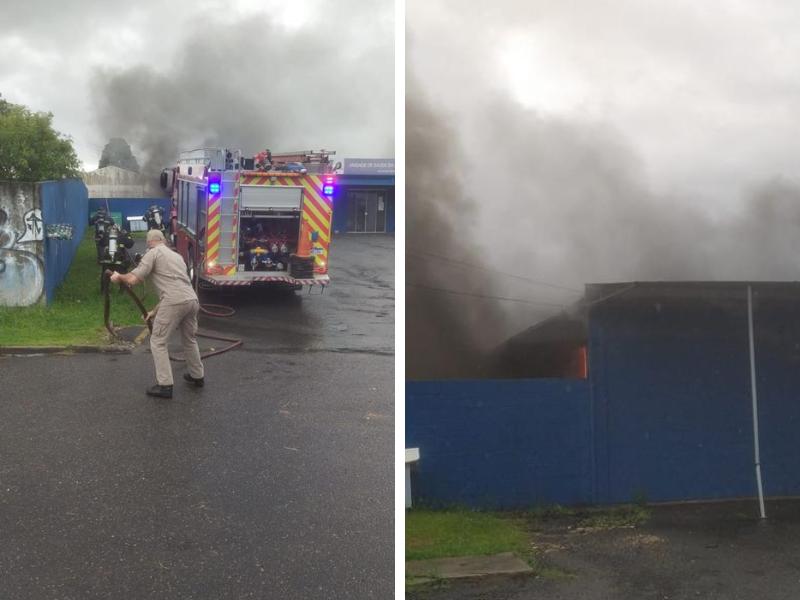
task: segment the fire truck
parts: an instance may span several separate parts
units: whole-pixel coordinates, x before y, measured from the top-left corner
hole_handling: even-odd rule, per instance
[[[305,161],[315,165],[312,172],[266,161],[264,152],[252,158],[245,158],[240,151],[221,148],[202,148],[181,153],[177,165],[162,172],[161,185],[172,190],[173,207],[172,224],[173,243],[186,262],[192,282],[205,287],[268,285],[300,289],[304,286],[326,286],[330,281],[328,273],[329,249],[332,226],[332,199],[335,187],[335,176],[325,153],[325,163]]]

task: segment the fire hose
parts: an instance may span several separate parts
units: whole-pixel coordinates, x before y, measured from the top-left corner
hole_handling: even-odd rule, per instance
[[[104,325],[114,339],[118,337],[110,320],[110,284],[111,270],[106,269],[103,274],[104,310]],[[201,359],[205,359],[231,350],[242,345],[244,340],[213,335],[197,332],[197,337],[214,340],[229,342],[229,345],[221,349],[201,354]],[[142,301],[136,294],[131,287],[125,284],[119,285],[131,298],[138,307],[149,330],[152,334],[152,319],[147,319],[148,312]],[[224,310],[220,312],[215,312],[207,309],[200,305],[200,311],[211,316],[224,317],[232,316],[235,312],[232,308],[220,305],[209,304],[204,306],[209,306]],[[185,359],[170,356],[171,360],[178,362],[185,362]]]

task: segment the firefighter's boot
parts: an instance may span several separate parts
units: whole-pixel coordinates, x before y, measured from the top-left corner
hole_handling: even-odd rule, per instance
[[[167,385],[164,386],[160,385],[155,385],[147,389],[146,393],[150,396],[158,397],[163,398],[172,398],[173,394],[173,385]]]
[[[184,373],[183,377],[185,381],[195,387],[204,387],[204,377],[196,378],[192,377],[189,373]]]

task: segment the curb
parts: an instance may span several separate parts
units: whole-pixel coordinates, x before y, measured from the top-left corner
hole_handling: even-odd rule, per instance
[[[83,345],[69,345],[67,346],[0,346],[0,355],[31,355],[54,354],[80,354],[97,353],[120,354],[129,354],[133,352],[133,345],[81,346]]]
[[[139,331],[132,340],[123,340],[112,343],[101,345],[73,345],[51,346],[0,346],[0,356],[7,355],[29,356],[34,355],[73,354],[87,354],[91,353],[108,354],[130,354],[143,342],[149,332],[147,327],[142,326],[142,331]]]
[[[484,556],[467,556],[461,557],[406,561],[406,574],[416,578],[431,579],[454,579],[484,577],[498,575],[513,575],[530,574],[534,572],[531,566],[511,552],[504,552],[499,554]]]
[[[104,345],[75,345],[53,346],[0,346],[0,356],[7,355],[27,356],[34,355],[102,353],[111,354],[129,354],[144,341],[150,332],[146,326],[132,326],[141,329],[132,340],[124,340],[120,343]],[[131,329],[130,325],[122,329]]]

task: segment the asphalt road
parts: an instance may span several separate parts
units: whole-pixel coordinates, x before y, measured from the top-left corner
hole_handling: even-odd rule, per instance
[[[480,580],[449,582],[436,588],[419,588],[406,595],[416,600],[693,600],[787,600],[797,598],[800,593],[800,501],[768,501],[766,521],[756,518],[758,504],[754,501],[654,507],[649,521],[640,527],[587,531],[570,529],[567,520],[548,523],[532,537],[543,566],[547,567],[546,576],[496,577]]]
[[[322,295],[298,296],[253,292],[234,297],[218,295],[206,300],[233,305],[238,314],[228,320],[201,317],[201,328],[245,339],[244,347],[206,361],[206,388],[194,390],[180,384],[181,367],[175,364],[176,383],[174,400],[155,400],[142,393],[155,377],[146,344],[131,355],[91,355],[0,358],[0,599],[204,598],[390,598],[393,594],[393,404],[394,251],[392,237],[340,236],[334,240],[331,255],[333,285]]]

